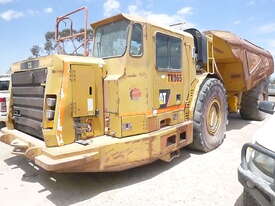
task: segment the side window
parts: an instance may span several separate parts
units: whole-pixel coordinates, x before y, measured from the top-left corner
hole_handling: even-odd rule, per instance
[[[157,33],[156,42],[156,49],[157,67],[160,69],[165,69],[169,68],[169,59],[168,42],[168,36]]]
[[[133,25],[131,37],[130,48],[130,55],[135,56],[141,56],[143,52],[143,34],[142,27],[141,25],[136,23],[136,24]]]
[[[168,70],[166,69],[173,70],[177,70],[181,69],[181,39],[159,33],[157,33],[156,36],[156,59],[158,70]]]

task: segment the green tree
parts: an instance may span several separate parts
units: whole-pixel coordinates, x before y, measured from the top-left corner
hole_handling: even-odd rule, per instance
[[[32,54],[33,57],[38,58],[36,57],[40,56],[41,49],[38,45],[34,45],[30,50]]]
[[[45,36],[44,49],[41,48],[37,45],[35,45],[31,48],[31,52],[34,57],[39,57],[43,49],[44,51],[45,51],[47,55],[50,55],[54,53],[58,45],[55,40],[55,32],[51,31],[49,31],[45,34],[44,38]],[[79,33],[84,31],[84,29],[80,29],[79,31],[75,30],[72,30],[72,33],[70,29],[65,29],[59,32],[59,37],[64,37],[68,36],[72,34]],[[89,29],[87,30],[88,42],[88,47],[89,45],[89,41],[90,43],[93,37],[93,33],[91,29]],[[79,44],[81,44],[84,38],[84,36],[80,36],[76,38],[76,42]],[[63,49],[64,47],[65,42],[61,42]],[[65,50],[64,53],[67,53]]]
[[[53,53],[56,47],[55,36],[55,32],[47,32],[45,35],[45,39],[44,48],[45,52],[49,55]]]

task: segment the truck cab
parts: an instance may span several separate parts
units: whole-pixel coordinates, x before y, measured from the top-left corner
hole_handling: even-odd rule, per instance
[[[177,124],[189,119],[184,116],[184,109],[190,87],[190,83],[195,79],[195,59],[191,56],[191,52],[194,47],[193,38],[190,34],[186,32],[167,29],[153,24],[149,24],[140,19],[122,14],[93,24],[92,26],[95,32],[94,49],[93,56],[104,59],[106,72],[106,76],[104,79],[104,90],[105,100],[104,105],[106,129],[108,135],[118,137],[122,137],[151,132],[158,130],[163,127]]]

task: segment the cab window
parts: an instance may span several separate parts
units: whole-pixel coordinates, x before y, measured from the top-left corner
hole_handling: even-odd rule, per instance
[[[181,39],[163,34],[157,32],[156,37],[156,61],[158,70],[177,70],[181,69]]]
[[[134,24],[133,25],[131,37],[130,48],[130,55],[135,56],[141,56],[143,52],[143,41],[142,39],[143,33],[141,24],[136,24],[138,23]]]
[[[111,23],[100,26],[95,30],[94,50],[93,54],[95,57],[106,58],[123,56],[125,53],[127,46],[128,34],[128,30],[130,22],[127,20],[119,20],[121,21],[116,21]]]

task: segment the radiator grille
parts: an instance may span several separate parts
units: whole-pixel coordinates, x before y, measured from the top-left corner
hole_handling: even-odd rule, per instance
[[[43,113],[44,95],[45,89],[43,85],[46,81],[47,73],[46,67],[45,69],[30,70],[13,73],[11,78],[12,80],[12,89],[13,111],[14,127],[18,130],[36,137],[42,139],[43,139],[42,128]]]

